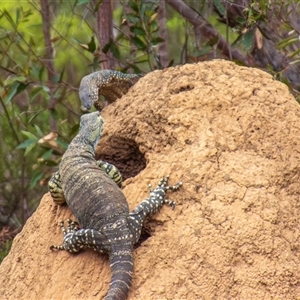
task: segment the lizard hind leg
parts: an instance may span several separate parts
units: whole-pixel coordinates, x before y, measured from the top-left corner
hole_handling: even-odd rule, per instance
[[[71,253],[75,253],[85,248],[90,248],[101,253],[104,252],[109,252],[110,248],[106,243],[106,236],[102,233],[93,229],[79,229],[78,223],[68,219],[67,222],[67,229],[65,229],[63,220],[59,222],[59,226],[60,226],[64,236],[62,245],[56,246],[50,246],[50,250],[65,250]]]
[[[176,202],[174,201],[169,200],[165,198],[165,194],[168,190],[172,191],[176,191],[177,190],[182,186],[182,182],[179,182],[175,185],[174,185],[169,186],[168,184],[167,186],[170,175],[168,175],[165,177],[160,179],[160,180],[156,188],[153,191],[151,184],[148,185],[149,191],[151,197],[151,193],[154,193],[158,195],[156,197],[160,199],[163,198],[163,204],[167,204],[173,208],[171,209],[174,209],[176,205]]]
[[[52,245],[50,246],[50,250],[66,250],[72,253],[74,252],[78,252],[83,247],[76,247],[74,241],[73,241],[75,233],[79,230],[79,224],[69,219],[67,221],[67,230],[64,225],[64,222],[61,220],[58,225],[60,227],[63,234],[64,239],[63,240],[63,244],[56,246]]]
[[[168,190],[175,191],[179,189],[182,185],[181,181],[175,185],[171,186],[168,185],[169,175],[165,176],[167,177],[161,178],[156,188],[153,190],[151,185],[148,186],[150,193],[150,197],[144,200],[129,214],[128,219],[129,227],[133,237],[133,244],[137,243],[140,237],[143,223],[146,218],[154,214],[160,210],[164,204],[168,204],[174,209],[176,203],[165,198],[165,195]]]

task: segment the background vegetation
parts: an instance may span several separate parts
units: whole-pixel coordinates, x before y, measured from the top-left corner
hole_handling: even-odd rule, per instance
[[[8,252],[12,240],[38,205],[42,196],[47,190],[47,183],[52,174],[57,168],[61,157],[70,141],[77,131],[79,118],[81,114],[77,92],[81,78],[91,72],[101,69],[115,69],[125,72],[145,73],[175,65],[221,58],[232,60],[239,64],[263,69],[288,85],[298,101],[299,100],[300,74],[299,44],[300,30],[300,10],[298,1],[236,0],[183,1],[179,0],[114,0],[31,1],[2,1],[0,11],[0,131],[2,144],[0,151],[0,262]]]

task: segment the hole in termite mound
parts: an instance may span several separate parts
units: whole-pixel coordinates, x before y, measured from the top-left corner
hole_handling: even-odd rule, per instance
[[[120,137],[114,136],[110,137],[101,139],[97,147],[96,152],[96,159],[100,159],[110,163],[117,167],[121,173],[124,181],[128,178],[133,177],[140,173],[144,169],[146,168],[146,160],[143,154],[140,152],[138,144],[133,140]]]

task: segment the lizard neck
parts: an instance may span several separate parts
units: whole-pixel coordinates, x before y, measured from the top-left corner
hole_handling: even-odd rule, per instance
[[[77,135],[70,144],[67,150],[67,152],[71,152],[72,154],[76,156],[80,156],[83,154],[87,155],[94,157],[95,150],[98,142],[99,140],[99,138],[93,141],[88,140],[88,139],[81,135]]]

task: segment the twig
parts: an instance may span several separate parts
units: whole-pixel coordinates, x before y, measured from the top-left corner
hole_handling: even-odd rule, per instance
[[[253,66],[259,64],[255,60],[250,57],[246,56],[242,53],[236,49],[232,48],[228,43],[217,31],[209,22],[196,11],[194,10],[181,0],[166,0],[166,2],[185,18],[194,26],[195,34],[198,35],[203,36],[210,40],[217,38],[218,39],[217,43],[217,47],[226,57],[230,57],[232,55],[233,59],[241,62],[247,66]]]

